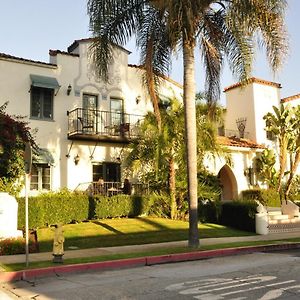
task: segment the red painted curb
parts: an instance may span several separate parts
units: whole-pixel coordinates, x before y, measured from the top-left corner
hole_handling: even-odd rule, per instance
[[[72,273],[83,271],[128,268],[138,267],[142,266],[176,262],[180,262],[198,260],[216,257],[250,253],[257,252],[279,250],[296,249],[300,249],[300,243],[292,243],[288,244],[277,244],[261,246],[254,246],[235,248],[201,251],[166,255],[118,260],[80,264],[68,265],[61,265],[53,267],[18,271],[16,272],[0,272],[0,283],[29,279],[57,274]]]

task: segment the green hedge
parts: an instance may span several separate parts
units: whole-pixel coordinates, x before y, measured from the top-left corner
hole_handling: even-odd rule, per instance
[[[236,228],[242,230],[248,231],[255,232],[255,218],[257,203],[253,201],[232,201],[228,202],[222,203],[222,207],[221,214],[219,220],[220,224]]]
[[[47,193],[34,197],[30,197],[28,206],[29,210],[29,228],[33,229],[40,228],[59,223],[65,224],[99,218],[97,219],[120,217],[130,217],[157,212],[160,205],[162,196],[155,195],[147,196],[141,196],[117,195],[110,197],[100,196],[90,197],[84,193],[65,191],[54,193]],[[25,198],[16,199],[19,203],[18,216],[18,228],[25,228]]]
[[[147,197],[136,196],[122,195],[116,195],[111,197],[99,196],[95,196],[94,200],[95,210],[95,218],[100,219],[119,217],[132,217],[141,215],[148,214],[149,210],[149,198]]]
[[[257,200],[263,204],[263,205],[271,207],[280,207],[280,196],[278,192],[276,190],[272,189],[253,189],[249,190],[246,190],[242,191],[242,199],[245,200]]]
[[[78,222],[83,221],[88,219],[90,214],[91,214],[90,209],[91,204],[87,195],[83,193],[77,193],[65,191],[54,193],[48,193],[42,194],[36,197],[30,197],[28,201],[29,219],[29,228],[39,228],[54,224],[60,223],[67,224],[75,221]],[[25,228],[25,198],[18,199],[19,206],[18,213],[18,228]]]
[[[222,209],[222,203],[219,201],[215,201],[208,200],[204,201],[199,201],[198,208],[198,213],[199,221],[205,223],[218,223],[219,219]]]

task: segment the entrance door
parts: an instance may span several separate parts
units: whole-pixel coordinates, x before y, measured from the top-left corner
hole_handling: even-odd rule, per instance
[[[83,108],[82,121],[82,125],[83,131],[88,132],[95,132],[97,120],[96,118],[97,114],[97,96],[93,95],[84,94],[83,97]]]

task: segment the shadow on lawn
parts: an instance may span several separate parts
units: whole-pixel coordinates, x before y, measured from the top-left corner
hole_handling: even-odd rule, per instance
[[[164,226],[160,226],[151,220],[140,219],[145,222],[156,225],[160,229],[151,231],[128,233],[120,232],[114,228],[106,224],[99,222],[95,223],[106,228],[112,232],[112,234],[83,236],[77,237],[69,237],[65,233],[65,242],[64,246],[65,250],[70,250],[69,247],[77,247],[80,249],[109,247],[146,244],[188,240],[188,229],[171,229]],[[213,224],[207,224],[209,228],[200,228],[199,233],[200,239],[207,238],[214,238],[221,237],[254,235],[254,233],[240,231],[229,228],[214,228]],[[46,240],[44,241],[39,241],[40,252],[52,251],[53,240]]]
[[[97,225],[99,225],[108,230],[114,233],[119,234],[124,234],[124,233],[118,230],[113,227],[112,227],[107,224],[97,221],[93,221],[91,222]]]

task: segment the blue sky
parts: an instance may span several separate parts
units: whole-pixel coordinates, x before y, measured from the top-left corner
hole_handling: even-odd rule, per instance
[[[48,50],[53,49],[66,50],[69,45],[76,39],[85,38],[90,36],[88,28],[88,17],[86,13],[86,0],[53,0],[49,1],[43,0],[10,0],[8,1],[2,1],[0,13],[0,52],[26,58],[48,62]],[[290,52],[282,70],[274,76],[271,72],[262,53],[258,53],[253,73],[255,77],[278,82],[282,84],[281,96],[285,97],[300,93],[300,88],[298,76],[300,68],[300,37],[299,33],[300,23],[300,0],[288,0],[289,6],[287,13],[286,21],[290,38]],[[182,82],[182,62],[180,58],[174,61],[170,76],[179,82]],[[139,60],[138,53],[135,48],[135,43],[131,42],[125,47],[132,52],[129,58],[129,63],[138,64]],[[232,78],[230,72],[225,68],[222,76],[221,89],[234,83],[236,79]],[[202,90],[203,75],[199,59],[199,65],[196,72],[197,90]],[[221,103],[224,103],[224,94],[221,98]]]

